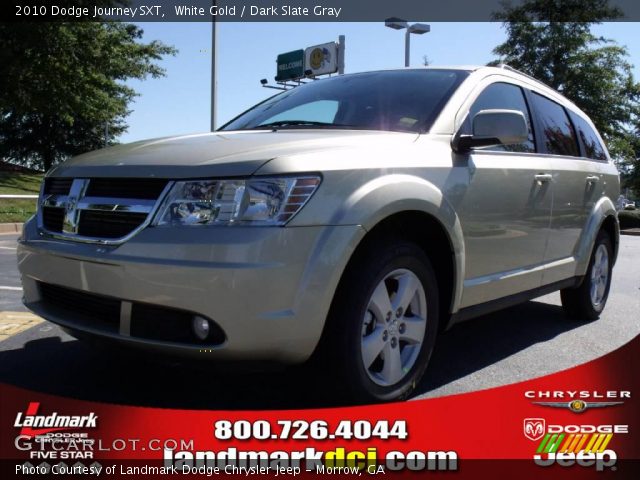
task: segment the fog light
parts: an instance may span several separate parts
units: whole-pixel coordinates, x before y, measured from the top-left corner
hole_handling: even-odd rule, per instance
[[[199,316],[195,316],[192,321],[192,325],[193,331],[196,337],[201,340],[205,340],[208,336],[210,332],[210,325],[208,320]]]

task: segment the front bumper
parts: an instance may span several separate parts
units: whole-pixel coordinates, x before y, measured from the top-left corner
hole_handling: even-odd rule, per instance
[[[41,236],[32,220],[27,223],[18,247],[18,262],[23,284],[25,305],[40,316],[84,336],[98,336],[163,353],[202,358],[237,360],[266,360],[287,363],[302,362],[310,356],[319,340],[333,295],[343,270],[355,247],[364,235],[364,229],[358,226],[268,227],[173,227],[147,228],[123,245],[112,247],[55,240]],[[203,316],[212,320],[224,331],[225,339],[223,343],[205,348],[196,342],[156,340],[131,336],[128,328],[104,328],[101,323],[70,315],[50,307],[41,294],[41,282],[121,301],[175,309]]]

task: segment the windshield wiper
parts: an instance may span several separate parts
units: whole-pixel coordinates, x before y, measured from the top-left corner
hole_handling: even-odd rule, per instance
[[[327,127],[344,128],[353,127],[352,125],[338,124],[327,122],[316,121],[300,120],[282,120],[261,124],[247,129],[271,129],[276,130],[280,128],[293,127]]]

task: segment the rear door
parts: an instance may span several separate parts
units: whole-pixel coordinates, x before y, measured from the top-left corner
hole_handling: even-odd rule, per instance
[[[606,155],[597,137],[587,122],[576,115],[572,115],[562,105],[539,93],[532,92],[530,97],[540,134],[541,148],[550,160],[553,177],[553,208],[549,239],[545,255],[545,270],[542,283],[547,284],[573,277],[576,269],[575,253],[582,232],[597,195],[597,190],[602,187],[603,181],[595,159],[599,158],[606,161]],[[594,159],[585,158],[587,148],[590,154]]]
[[[458,166],[465,166],[468,172],[468,183],[465,190],[459,189],[453,201],[459,214],[465,241],[465,270],[464,291],[461,306],[465,307],[540,287],[542,279],[542,267],[549,228],[552,201],[551,188],[550,162],[546,157],[537,155],[533,126],[524,90],[516,84],[495,80],[480,91],[470,105],[468,114],[462,126],[463,133],[471,133],[471,120],[478,111],[489,109],[505,109],[522,111],[529,124],[529,137],[527,141],[518,145],[477,148],[466,155],[459,155],[454,160]]]

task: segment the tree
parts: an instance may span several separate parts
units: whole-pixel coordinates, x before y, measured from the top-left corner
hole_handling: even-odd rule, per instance
[[[104,146],[106,124],[109,131],[109,143],[114,144],[113,139],[127,130],[125,119],[129,112],[128,105],[137,94],[123,82],[128,79],[158,78],[165,73],[155,62],[164,55],[176,53],[173,48],[156,41],[145,44],[140,41],[143,31],[133,24],[114,22],[98,22],[80,21],[75,23],[0,24],[0,109],[0,157],[47,170],[54,164],[71,156]]]
[[[591,33],[591,27],[604,21],[618,19],[623,12],[609,5],[607,0],[526,0],[516,7],[508,3],[503,4],[503,10],[495,14],[495,18],[502,21],[508,36],[506,41],[494,49],[494,53],[500,56],[500,60],[492,63],[506,63],[540,80],[563,94],[588,114],[606,141],[613,158],[623,167],[633,161],[637,135],[634,129],[640,114],[640,85],[634,79],[626,48],[618,45],[611,40],[596,36]]]
[[[640,122],[639,122],[634,135],[631,139],[633,146],[633,156],[625,164],[621,170],[621,178],[622,188],[626,187],[634,191],[636,200],[640,198]]]

